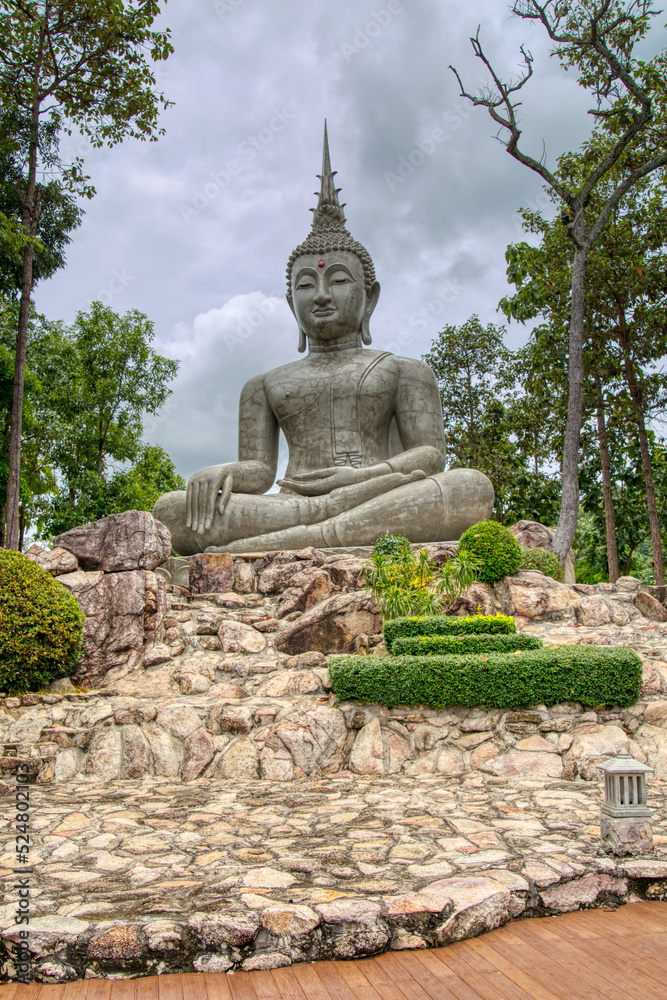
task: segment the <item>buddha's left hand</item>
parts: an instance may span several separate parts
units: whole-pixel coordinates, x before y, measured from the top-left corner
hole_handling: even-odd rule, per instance
[[[278,484],[301,495],[312,496],[327,494],[338,488],[356,484],[372,477],[369,469],[361,469],[346,466],[342,467],[336,467],[295,475],[291,478],[279,480]]]

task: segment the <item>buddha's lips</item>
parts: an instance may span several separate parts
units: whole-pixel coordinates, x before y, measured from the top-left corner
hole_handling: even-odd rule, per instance
[[[317,317],[328,317],[332,315],[336,312],[336,309],[330,309],[326,310],[312,310],[312,314]]]

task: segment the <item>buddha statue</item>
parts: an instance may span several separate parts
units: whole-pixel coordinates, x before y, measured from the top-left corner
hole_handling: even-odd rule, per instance
[[[477,470],[459,468],[445,471],[445,444],[441,405],[434,373],[424,362],[371,349],[370,320],[381,292],[369,252],[350,235],[332,172],[325,124],[321,189],[309,236],[291,254],[287,269],[287,300],[299,327],[298,349],[305,357],[249,379],[240,396],[238,461],[209,466],[193,475],[185,491],[166,493],[156,503],[153,514],[170,528],[174,551],[185,556],[203,551],[240,552],[372,545],[386,531],[407,536],[413,542],[455,540],[471,525],[490,516],[495,496],[490,480]],[[279,430],[283,431],[289,447],[288,465],[278,493],[268,494],[277,473]]]

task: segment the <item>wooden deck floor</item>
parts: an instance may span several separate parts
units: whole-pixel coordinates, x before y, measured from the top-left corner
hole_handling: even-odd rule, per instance
[[[269,972],[170,975],[126,981],[86,980],[61,986],[0,984],[0,1000],[667,1000],[667,902],[630,904],[615,911],[589,910],[548,918],[515,922],[481,937],[430,951],[390,952],[375,958],[349,962],[322,962],[298,965]]]

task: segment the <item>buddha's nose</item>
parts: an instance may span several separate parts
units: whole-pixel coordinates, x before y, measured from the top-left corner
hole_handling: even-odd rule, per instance
[[[315,304],[324,304],[332,299],[329,287],[322,282],[320,282],[315,296],[313,300]]]

